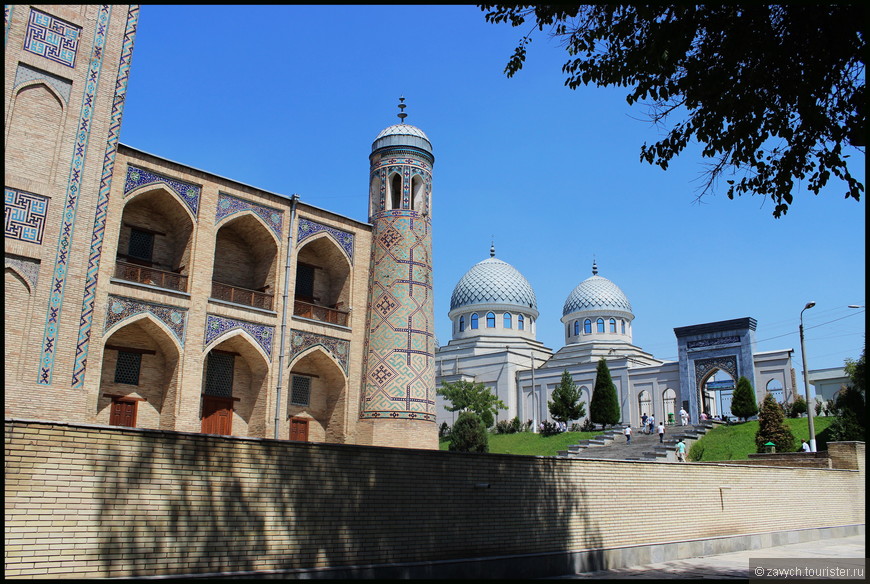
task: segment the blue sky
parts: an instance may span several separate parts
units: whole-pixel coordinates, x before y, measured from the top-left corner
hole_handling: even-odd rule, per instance
[[[804,314],[809,369],[841,366],[845,358],[858,358],[865,341],[865,311],[846,308],[848,304],[865,304],[865,201],[846,200],[838,184],[816,197],[804,189],[795,191],[795,204],[783,219],[772,218],[772,203],[753,196],[730,201],[721,193],[696,201],[704,161],[693,146],[665,171],[639,161],[639,146],[664,134],[645,120],[643,106],[628,107],[624,89],[589,87],[567,90],[560,69],[566,54],[556,43],[539,35],[530,47],[526,67],[511,80],[502,71],[524,29],[485,23],[483,12],[474,6],[142,6],[141,12],[121,137],[123,144],[288,197],[297,192],[304,202],[362,221],[367,221],[368,161],[372,141],[381,129],[398,122],[398,97],[405,95],[409,122],[425,131],[434,146],[433,238],[436,332],[440,345],[450,341],[449,300],[455,284],[472,265],[486,258],[494,239],[497,257],[515,266],[531,283],[539,300],[538,339],[555,351],[563,345],[562,307],[571,290],[590,275],[594,256],[601,275],[618,284],[628,297],[634,310],[634,343],[661,359],[677,359],[674,327],[749,316],[758,320],[756,351],[795,348],[795,371],[800,376],[799,314],[809,300],[817,304]],[[863,180],[864,154],[854,151],[854,169]]]

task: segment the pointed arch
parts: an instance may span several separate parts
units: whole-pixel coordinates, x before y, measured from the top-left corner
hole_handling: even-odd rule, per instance
[[[38,79],[23,83],[15,89],[12,106],[9,110],[5,139],[5,159],[7,163],[6,172],[15,174],[42,184],[50,183],[57,163],[65,117],[65,102],[62,96],[44,80]],[[49,160],[40,159],[49,153]]]
[[[219,230],[225,225],[248,216],[254,219],[257,223],[261,225],[265,231],[270,235],[277,249],[280,246],[281,242],[279,237],[267,223],[263,219],[263,218],[253,211],[249,209],[243,209],[223,217],[216,221],[215,226],[217,232]]]
[[[212,340],[204,347],[202,360],[205,361],[207,353],[231,340],[233,345],[245,349],[249,348],[251,350],[237,351],[250,361],[261,366],[264,371],[269,369],[271,362],[271,358],[257,340],[247,331],[241,328],[234,328],[219,335]],[[240,346],[239,343],[245,343]]]
[[[390,204],[390,210],[402,209],[402,175],[398,172],[391,172],[388,176],[388,197]]]
[[[114,323],[104,331],[102,336],[104,340],[109,338],[121,329],[136,323],[141,320],[147,320],[152,325],[156,326],[169,340],[172,344],[176,352],[180,355],[184,351],[181,342],[173,331],[163,322],[150,312],[144,311],[133,314]]]
[[[288,368],[292,371],[295,365],[301,362],[307,358],[313,353],[316,352],[320,353],[334,364],[341,374],[343,378],[347,381],[348,377],[343,368],[343,364],[339,361],[329,349],[329,348],[321,344],[316,344],[310,346],[293,356],[288,366]]]
[[[179,207],[185,211],[192,224],[196,224],[197,218],[186,202],[172,189],[162,183],[152,183],[131,190],[123,195],[125,209],[134,199],[147,198],[154,195],[167,196],[171,198],[177,203]]]

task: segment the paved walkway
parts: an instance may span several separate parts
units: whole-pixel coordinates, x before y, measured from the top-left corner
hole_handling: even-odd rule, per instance
[[[796,567],[801,560],[836,558],[840,560],[835,565],[844,568],[862,567],[865,556],[865,535],[859,535],[843,538],[822,540],[708,556],[699,557],[632,567],[562,576],[553,579],[583,579],[587,578],[600,579],[662,579],[666,578],[689,579],[711,578],[718,579],[748,579],[754,576],[753,572],[759,558],[794,558]],[[856,562],[848,563],[849,558],[860,558],[860,564]],[[751,558],[753,567],[749,568]]]
[[[642,434],[637,428],[632,428],[633,432],[631,443],[627,443],[624,435],[617,435],[610,444],[603,446],[594,446],[586,448],[579,452],[576,456],[579,458],[622,460],[629,458],[638,458],[642,457],[644,452],[652,452],[656,446],[660,446],[658,435],[648,435]]]

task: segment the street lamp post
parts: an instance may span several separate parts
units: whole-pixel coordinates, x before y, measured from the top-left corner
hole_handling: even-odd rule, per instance
[[[814,428],[813,409],[811,405],[808,380],[808,374],[804,335],[804,329],[802,320],[804,311],[815,306],[815,301],[808,302],[800,314],[800,326],[799,328],[803,367],[803,373],[805,389],[805,397],[807,405],[810,450],[816,453],[816,444]]]

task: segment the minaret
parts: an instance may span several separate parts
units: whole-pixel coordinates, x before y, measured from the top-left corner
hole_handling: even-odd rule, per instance
[[[400,103],[399,123],[383,130],[374,141],[370,158],[369,220],[373,227],[364,365],[360,409],[360,435],[356,442],[382,446],[438,449],[437,427],[435,423],[434,316],[432,281],[431,203],[433,154],[429,140],[420,129],[404,123],[406,105],[402,96]]]

